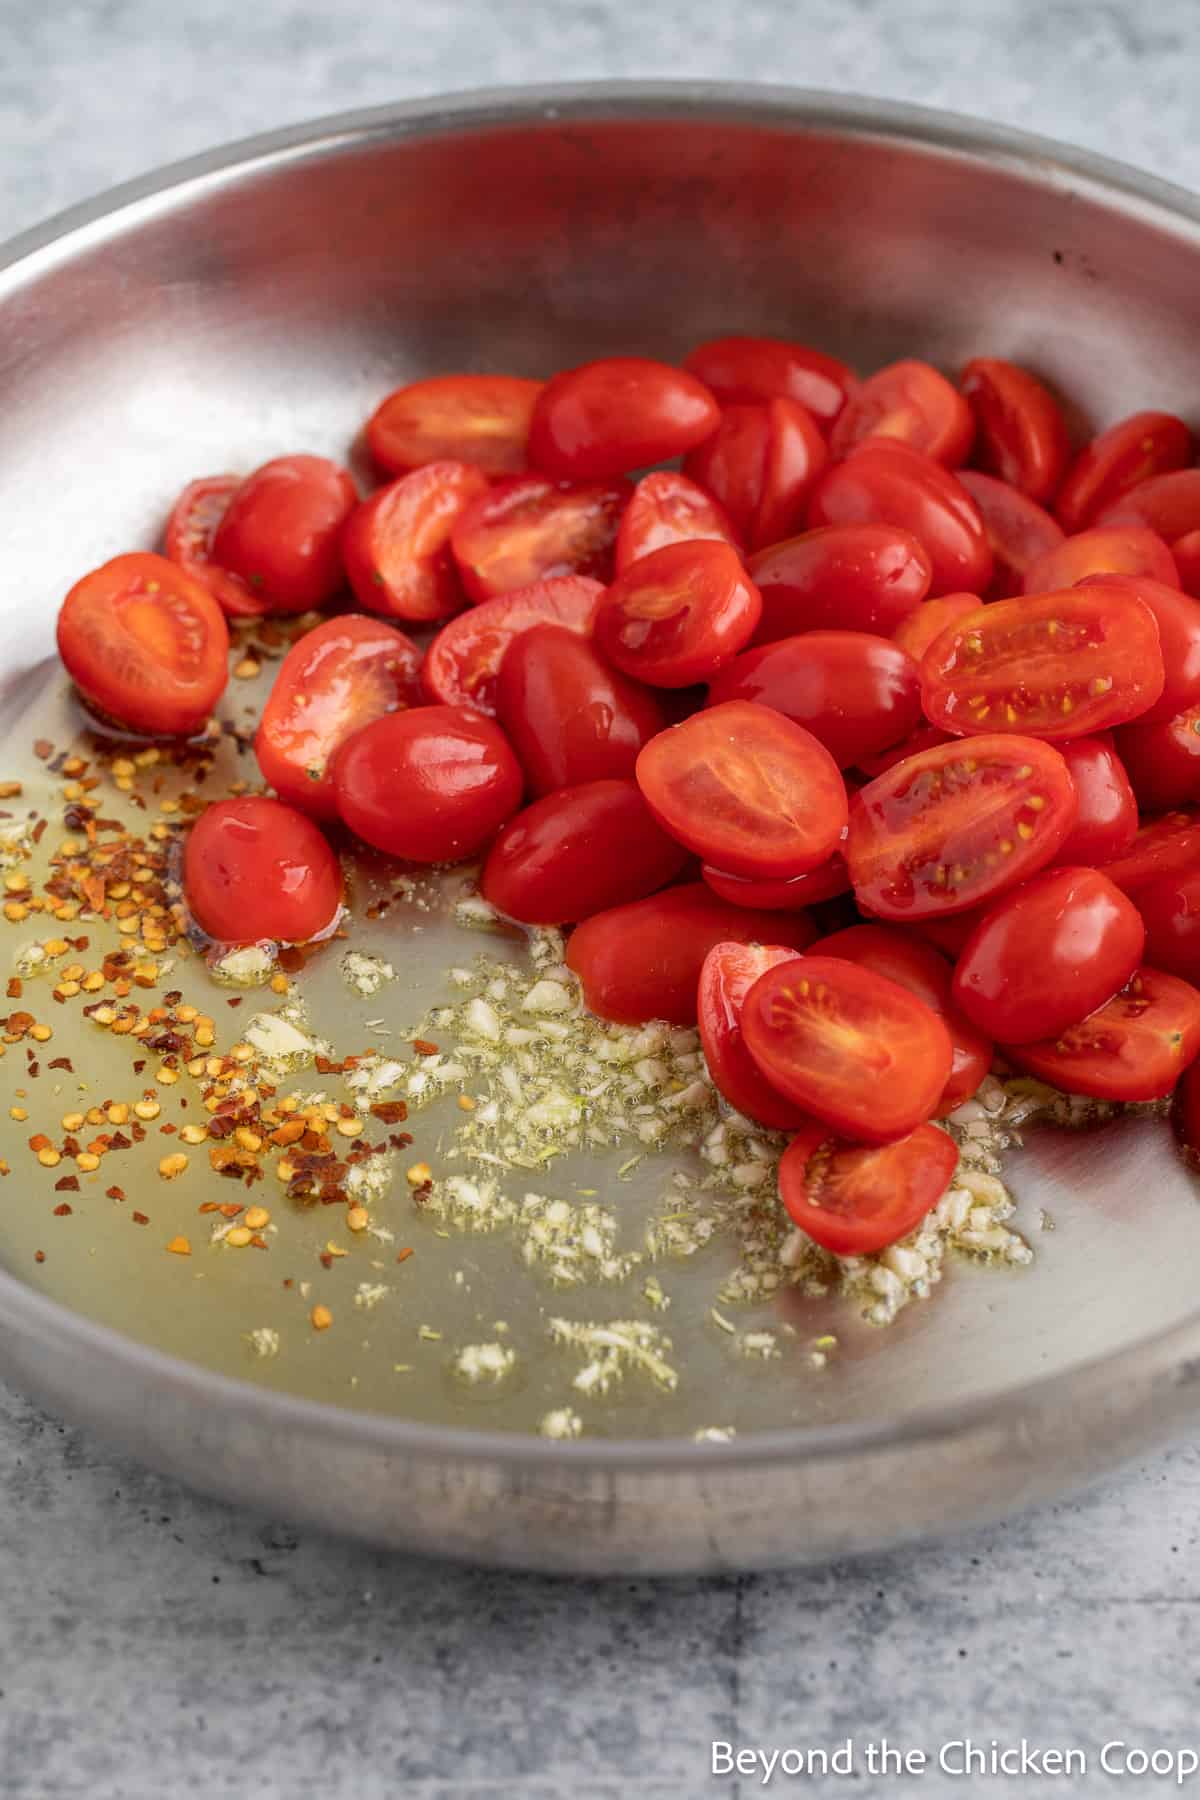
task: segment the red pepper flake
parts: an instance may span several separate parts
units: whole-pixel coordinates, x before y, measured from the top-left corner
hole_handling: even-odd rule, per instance
[[[66,1192],[78,1192],[80,1184],[77,1177],[70,1174],[59,1179],[55,1184],[55,1191]]]
[[[112,1149],[122,1149],[129,1148],[132,1140],[119,1131],[113,1133],[110,1139],[109,1146]]]
[[[6,993],[8,999],[19,999],[22,997],[23,987],[22,980],[15,976],[8,979]]]
[[[67,1202],[62,1202],[53,1209],[53,1215],[57,1217],[62,1217],[71,1216],[73,1211],[72,1207]]]
[[[52,742],[40,738],[35,740],[32,746],[34,755],[41,761],[46,761],[53,755],[54,747]]]
[[[401,1100],[395,1100],[375,1103],[371,1105],[370,1110],[371,1115],[386,1124],[392,1124],[404,1122],[407,1118],[408,1114],[406,1103]]]
[[[228,998],[226,1003],[231,1008],[238,1008],[242,1003],[242,996]]]
[[[438,1046],[431,1041],[422,1039],[414,1039],[412,1043],[413,1050],[416,1054],[425,1056],[439,1054]]]
[[[50,1070],[62,1070],[69,1073],[74,1073],[73,1066],[70,1058],[63,1056],[51,1060],[47,1065]]]
[[[33,844],[38,845],[48,826],[48,820],[44,817],[38,820],[31,835]]]
[[[46,1258],[45,1252],[41,1250],[37,1250],[35,1253],[35,1262],[41,1264],[45,1262]]]
[[[398,1254],[396,1258],[397,1263],[404,1263],[414,1255],[414,1251],[412,1247],[404,1247]]]
[[[116,1185],[112,1185],[106,1191],[106,1197],[116,1201],[124,1201],[126,1197],[124,1190]]]
[[[328,1270],[332,1268],[334,1258],[330,1252],[322,1252],[319,1257],[319,1261],[324,1268]]]
[[[138,1211],[134,1211],[131,1215],[132,1221],[139,1225],[148,1225],[150,1221],[148,1216]]]

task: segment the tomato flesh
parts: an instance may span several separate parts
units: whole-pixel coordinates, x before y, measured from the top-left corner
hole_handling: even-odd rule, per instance
[[[1065,419],[1056,399],[1038,379],[1022,367],[1000,359],[975,358],[964,367],[960,388],[970,407],[975,421],[975,457],[980,466],[1034,501],[1044,505],[1056,492],[1069,460],[1069,438]]]
[[[887,524],[823,528],[789,538],[757,552],[748,560],[748,570],[762,596],[763,612],[754,643],[766,643],[812,630],[831,629],[861,630],[892,637],[919,608],[929,589],[933,566],[923,547],[910,533]]]
[[[710,950],[702,967],[698,987],[698,1025],[708,1071],[719,1092],[737,1112],[771,1130],[792,1130],[808,1122],[803,1110],[770,1087],[742,1041],[741,1012],[746,994],[762,973],[780,963],[797,959],[798,951],[778,946],[719,943]]]
[[[1119,1102],[1142,1102],[1165,1098],[1200,1052],[1200,991],[1175,976],[1144,965],[1117,995],[1084,1020],[1052,1039],[1011,1048],[1010,1059],[1020,1068],[1066,1092]]]
[[[1145,884],[1163,877],[1184,875],[1200,867],[1200,814],[1190,811],[1175,811],[1142,823],[1126,852],[1103,864],[1104,874],[1125,892],[1133,897]]]
[[[367,445],[376,464],[389,475],[401,475],[429,463],[448,461],[468,463],[490,476],[512,475],[526,469],[529,430],[534,406],[543,386],[541,381],[487,374],[468,374],[429,378],[400,387],[387,396],[367,421]]]
[[[799,1130],[782,1157],[779,1170],[780,1197],[793,1223],[807,1236],[834,1255],[846,1257],[874,1254],[912,1233],[948,1189],[958,1163],[958,1150],[948,1133],[926,1123],[907,1136],[878,1148],[845,1142],[817,1124]]]
[[[810,731],[843,769],[902,741],[917,725],[921,717],[919,666],[891,640],[858,631],[815,631],[741,652],[716,676],[709,689],[710,707],[734,700],[749,701],[770,707]]]
[[[535,467],[559,479],[600,480],[680,455],[710,436],[719,424],[720,410],[711,392],[693,374],[664,363],[633,357],[610,357],[555,374],[536,399],[529,434],[529,456]]]
[[[209,589],[227,617],[256,616],[265,612],[267,602],[239,577],[220,567],[212,558],[213,539],[235,492],[241,485],[241,476],[225,475],[197,479],[184,488],[168,517],[163,550],[168,559],[180,565]]]
[[[898,443],[889,446],[873,438],[845,460],[832,466],[818,482],[808,506],[808,527],[886,524],[906,530],[924,546],[932,567],[930,593],[936,596],[959,591],[987,593],[993,570],[992,554],[979,508],[960,481],[942,465]]]
[[[1150,578],[1175,589],[1181,585],[1174,558],[1163,539],[1148,529],[1132,526],[1095,527],[1059,541],[1025,568],[1023,591],[1030,594],[1057,591],[1102,575],[1121,575]]]
[[[707,680],[749,642],[761,616],[761,599],[734,549],[716,542],[692,542],[664,547],[630,565],[610,586],[598,610],[594,628],[597,645],[607,658],[627,675],[656,687],[681,688]]]
[[[557,483],[540,475],[525,475],[498,482],[463,510],[451,534],[451,547],[466,594],[472,601],[483,601],[556,577],[578,574],[605,582],[611,580],[618,525],[632,490],[625,480],[591,484]]]
[[[683,366],[700,379],[723,406],[769,400],[778,396],[791,399],[803,404],[826,430],[834,423],[857,384],[853,371],[845,364],[820,351],[788,341],[768,337],[730,336],[701,344],[685,358]]]
[[[640,749],[668,725],[657,696],[606,664],[586,638],[561,625],[539,624],[520,634],[509,647],[502,662],[496,686],[496,713],[524,769],[528,792],[535,796],[607,778],[632,777]]]
[[[584,638],[590,636],[603,590],[602,584],[583,576],[565,576],[550,579],[484,602],[446,622],[430,645],[421,672],[422,689],[429,700],[446,705],[467,705],[494,717],[498,676],[508,649],[522,633],[540,624],[556,624]]]
[[[184,853],[183,882],[189,911],[204,932],[221,944],[242,945],[267,941],[306,942],[329,930],[340,912],[343,882],[338,860],[319,829],[308,817],[280,801],[261,795],[217,801],[206,808],[189,831]]]
[[[1054,860],[1057,865],[1101,865],[1123,855],[1131,847],[1138,830],[1137,800],[1110,733],[1105,733],[1062,742],[1057,746],[1067,766],[1077,797],[1076,821]]]
[[[717,540],[738,549],[740,544],[732,522],[719,502],[681,472],[657,470],[643,477],[636,485],[621,520],[615,547],[615,566],[618,574],[640,558],[668,545],[703,540]]]
[[[441,461],[426,465],[383,487],[355,509],[344,531],[343,552],[347,577],[359,603],[374,613],[411,622],[435,622],[459,612],[465,600],[449,547],[452,530],[473,499],[490,491],[485,475],[464,463]]]
[[[1088,443],[1067,470],[1057,497],[1056,513],[1067,532],[1078,532],[1089,524],[1114,522],[1102,516],[1143,482],[1186,467],[1192,461],[1194,446],[1191,431],[1181,418],[1164,412],[1142,411],[1117,422]]]
[[[979,596],[958,592],[927,601],[920,605],[900,623],[893,634],[893,640],[919,663],[927,649],[945,630],[979,608]]]
[[[253,472],[233,493],[216,528],[211,545],[211,560],[237,577],[260,599],[262,609],[283,614],[323,606],[343,588],[344,580],[341,552],[342,531],[359,498],[350,474],[329,459],[310,455],[292,455],[272,460]]]
[[[974,435],[974,419],[965,398],[933,366],[919,360],[906,359],[890,365],[860,383],[842,411],[831,433],[830,446],[834,456],[845,456],[867,436],[891,437],[952,468],[964,462]]]
[[[742,541],[752,548],[769,545],[796,529],[809,493],[828,460],[828,450],[816,422],[803,406],[785,398],[725,407],[716,430],[685,459],[685,474],[714,496],[722,506]]]
[[[1028,568],[1065,540],[1062,528],[1046,510],[1015,488],[991,476],[971,470],[960,470],[957,478],[978,506],[992,553],[994,571],[988,592],[994,598],[1004,598],[1030,590],[1026,580]]]

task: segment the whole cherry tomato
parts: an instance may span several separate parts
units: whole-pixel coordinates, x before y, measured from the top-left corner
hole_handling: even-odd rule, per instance
[[[575,574],[606,582],[611,579],[618,526],[632,489],[625,479],[587,485],[559,484],[540,475],[525,475],[498,482],[466,508],[452,531],[451,547],[468,598],[481,601],[519,590],[546,579]]]
[[[1036,593],[1058,591],[1096,577],[1109,574],[1151,578],[1176,589],[1180,584],[1175,562],[1165,542],[1154,531],[1132,526],[1094,527],[1066,538],[1033,560],[1025,569],[1023,592]]]
[[[703,710],[651,740],[637,758],[637,780],[655,816],[676,839],[721,869],[754,878],[790,877],[821,866],[838,847],[847,820],[845,787],[833,758],[812,734],[769,708],[740,700]]]
[[[462,609],[464,597],[449,546],[453,530],[472,501],[491,492],[485,474],[462,462],[441,461],[428,463],[378,490],[352,513],[343,536],[343,552],[347,577],[359,603],[372,612],[413,622],[436,622]]]
[[[847,401],[831,433],[830,446],[834,456],[844,456],[868,436],[890,437],[952,468],[965,461],[974,433],[974,419],[965,398],[930,364],[908,358],[885,367],[861,383]]]
[[[276,799],[257,795],[215,801],[201,813],[189,832],[184,850],[183,883],[189,911],[204,932],[222,944],[243,945],[271,940],[293,943],[306,942],[326,932],[337,921],[344,886],[338,860],[318,828],[308,817]]]
[[[1143,823],[1126,851],[1104,865],[1104,874],[1125,892],[1135,898],[1142,887],[1157,879],[1184,875],[1200,867],[1200,814],[1189,811],[1175,811]]]
[[[1172,1127],[1182,1150],[1194,1162],[1200,1152],[1200,1073],[1194,1063],[1184,1073],[1176,1087],[1171,1114]]]
[[[919,608],[928,591],[933,569],[926,551],[911,533],[886,524],[815,529],[756,552],[746,565],[762,596],[763,612],[754,642],[766,643],[807,631],[827,629],[862,630],[890,637]]]
[[[732,522],[721,505],[686,475],[670,470],[656,470],[643,477],[636,485],[624,513],[616,541],[615,564],[618,575],[643,556],[668,545],[701,540],[716,540],[740,548]]]
[[[196,479],[183,489],[170,514],[165,534],[164,553],[170,561],[177,563],[208,588],[227,617],[258,616],[266,610],[266,600],[239,577],[219,567],[212,559],[212,541],[235,492],[243,480],[235,474]]]
[[[559,926],[642,898],[678,877],[689,860],[686,852],[657,825],[634,781],[602,779],[548,793],[510,818],[497,835],[483,868],[480,891],[499,912],[524,923]]]
[[[1200,529],[1191,530],[1176,538],[1171,546],[1171,555],[1176,571],[1180,588],[1194,598],[1200,597]],[[1157,578],[1166,580],[1165,575]]]
[[[632,777],[638,753],[648,741],[667,726],[666,716],[654,693],[619,673],[602,659],[588,639],[561,625],[539,623],[516,637],[505,654],[496,686],[496,713],[523,767],[528,792],[535,796],[608,778]]]
[[[850,367],[818,350],[791,342],[768,337],[730,336],[702,343],[685,358],[683,366],[700,379],[723,406],[769,400],[780,396],[804,404],[825,430],[836,420],[857,381]]]
[[[340,818],[365,842],[392,855],[423,864],[458,861],[480,850],[519,806],[522,792],[521,769],[502,731],[492,720],[467,707],[431,706],[378,718],[344,741],[333,762],[333,776]]]
[[[1195,984],[1200,981],[1200,866],[1186,874],[1161,877],[1139,887],[1136,892],[1136,905],[1146,927],[1145,954],[1153,966]]]
[[[373,459],[387,474],[400,475],[429,463],[449,461],[468,463],[490,476],[512,475],[526,469],[529,430],[534,406],[544,384],[538,381],[491,374],[465,374],[429,378],[405,385],[390,393],[367,421],[366,438]]]
[[[589,637],[604,589],[601,584],[584,576],[562,576],[538,582],[478,605],[445,623],[430,645],[421,672],[423,691],[432,702],[453,705],[468,704],[494,717],[498,674],[508,649],[523,632],[543,622],[558,625],[582,637]]]
[[[1133,595],[1153,613],[1157,625],[1164,664],[1164,685],[1158,700],[1138,716],[1138,724],[1163,723],[1200,700],[1200,604],[1177,588],[1150,578],[1115,575],[1099,575],[1093,578],[1095,585]]]
[[[1069,437],[1063,413],[1055,398],[1038,379],[1022,367],[1000,359],[976,358],[967,364],[961,379],[961,388],[975,421],[975,456],[982,467],[1039,504],[1048,503],[1057,489],[1069,460]]]
[[[1069,1093],[1122,1102],[1150,1101],[1167,1096],[1200,1051],[1200,992],[1177,977],[1146,966],[1137,971],[1120,993],[1080,1023],[1063,1031],[1057,1038],[1010,1048],[1009,1057],[1016,1066]]]
[[[132,553],[116,557],[83,577],[67,594],[57,620],[57,642],[61,660],[85,699],[106,715],[135,731],[170,737],[189,737],[203,728],[227,683],[229,638],[225,617],[208,588],[182,567],[153,553]]]
[[[1140,482],[1097,514],[1094,523],[1101,526],[1131,525],[1153,530],[1173,547],[1178,539],[1200,528],[1200,467],[1182,467]]]
[[[840,768],[848,767],[904,739],[921,720],[919,665],[891,640],[857,631],[816,631],[743,651],[714,678],[709,691],[709,707],[732,701],[752,701],[774,709],[812,733],[828,750]]]
[[[704,960],[698,984],[698,1024],[707,1067],[715,1086],[728,1103],[746,1117],[772,1130],[791,1130],[808,1122],[805,1112],[769,1086],[744,1045],[741,1030],[741,1011],[746,994],[763,972],[779,963],[797,959],[798,952],[789,948],[728,942],[715,945]]]
[[[959,591],[986,593],[992,577],[992,554],[978,506],[957,478],[938,463],[902,445],[884,445],[875,439],[826,471],[814,490],[808,509],[809,527],[888,524],[909,531],[925,548],[932,565],[931,593],[936,596]]]
[[[1076,792],[1078,805],[1075,823],[1055,858],[1056,865],[1098,865],[1125,854],[1137,836],[1138,822],[1137,802],[1111,733],[1106,732],[1056,744],[1066,764]]]
[[[1200,703],[1195,703],[1171,719],[1147,723],[1140,720],[1121,728],[1116,735],[1116,748],[1142,811],[1155,813],[1200,802]]]
[[[1102,517],[1130,491],[1148,479],[1185,468],[1192,461],[1194,446],[1191,431],[1181,418],[1164,412],[1143,411],[1124,418],[1091,440],[1070,465],[1059,489],[1056,505],[1057,516],[1067,532],[1074,533],[1093,523],[1123,522]]]
[[[796,529],[813,486],[828,461],[828,450],[815,419],[798,401],[774,399],[764,402],[726,406],[715,431],[685,458],[685,473],[720,502],[741,540],[751,548],[772,544]]]
[[[594,635],[599,648],[623,673],[657,687],[678,688],[708,680],[749,642],[761,615],[761,600],[734,550],[722,543],[702,541],[667,546],[630,565],[610,586],[595,617]]]
[[[798,876],[786,878],[751,878],[735,875],[706,863],[701,868],[702,877],[716,895],[738,906],[766,911],[792,911],[817,904],[850,892],[850,882],[843,854],[839,849],[818,867]]]
[[[1027,569],[1064,541],[1063,529],[1047,511],[1016,489],[989,475],[966,469],[958,471],[958,478],[979,508],[993,556],[993,576],[989,591],[995,598],[1006,598],[1028,590],[1025,581]]]
[[[922,1125],[907,1136],[877,1148],[848,1143],[830,1134],[826,1127],[812,1123],[797,1132],[779,1162],[779,1195],[794,1224],[815,1242],[839,1257],[874,1255],[913,1231],[947,1191],[958,1163],[958,1150],[952,1138],[934,1125]]]
[[[925,601],[901,621],[892,635],[894,641],[919,663],[925,652],[941,633],[970,613],[977,611],[980,605],[980,597],[971,594],[956,593]]]
[[[239,578],[260,598],[262,609],[278,613],[298,612],[327,603],[344,585],[341,551],[342,530],[359,499],[351,477],[342,467],[323,457],[293,454],[270,461],[251,474],[231,497],[212,539],[210,559]]]
[[[529,459],[538,468],[559,479],[599,480],[683,454],[712,434],[719,422],[721,412],[711,392],[694,375],[664,363],[633,357],[608,357],[560,373],[547,383],[535,402],[529,436]]]

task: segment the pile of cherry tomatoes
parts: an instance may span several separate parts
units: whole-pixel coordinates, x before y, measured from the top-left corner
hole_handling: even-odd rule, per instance
[[[1004,360],[973,360],[956,386],[926,363],[906,359],[862,381],[833,357],[783,341],[734,336],[700,346],[680,367],[638,358],[607,358],[541,381],[472,374],[418,381],[387,396],[365,430],[383,484],[362,501],[347,471],[320,456],[285,456],[252,473],[193,482],[174,506],[163,555],[118,556],[71,589],[58,622],[62,659],[92,707],[141,732],[185,736],[203,727],[227,680],[228,616],[338,608],[293,645],[281,666],[256,736],[262,774],[278,796],[217,801],[192,826],[184,858],[187,898],[199,925],[222,941],[314,938],[338,915],[342,877],[324,829],[341,826],[378,850],[420,865],[483,856],[481,890],[498,911],[526,924],[573,926],[566,955],[597,1015],[699,1023],[712,1079],[736,1109],[793,1137],[781,1163],[781,1196],[798,1225],[839,1254],[875,1250],[912,1230],[953,1177],[954,1142],[932,1124],[972,1096],[995,1059],[1075,1093],[1124,1102],[1177,1094],[1176,1121],[1190,1148],[1200,1132],[1200,890],[1200,536],[1200,471],[1190,428],[1172,414],[1145,411],[1109,427],[1073,455],[1060,402],[1036,376]],[[423,651],[395,622],[434,633]]]

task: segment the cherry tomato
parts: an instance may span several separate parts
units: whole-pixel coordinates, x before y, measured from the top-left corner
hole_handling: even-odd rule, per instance
[[[914,1231],[948,1189],[958,1163],[958,1150],[949,1134],[927,1123],[894,1142],[871,1148],[845,1142],[815,1123],[799,1130],[785,1152],[779,1167],[779,1195],[794,1224],[815,1242],[838,1257],[862,1256],[880,1251]]]
[[[208,588],[181,567],[154,553],[132,553],[116,557],[82,578],[67,594],[57,620],[57,643],[62,662],[85,698],[101,712],[136,731],[154,735],[187,737],[202,729],[226,686],[229,636],[225,618]]]
[[[834,456],[844,456],[870,435],[894,439],[948,466],[956,467],[965,460],[975,431],[971,410],[963,396],[931,364],[908,358],[885,367],[861,383],[848,400],[831,433],[830,446]]]
[[[1094,523],[1101,526],[1131,525],[1153,530],[1173,547],[1179,538],[1200,528],[1200,468],[1188,467],[1151,477],[1124,494],[1096,516]]]
[[[430,645],[421,672],[423,691],[432,702],[453,705],[468,705],[494,717],[498,674],[510,645],[525,631],[543,622],[560,625],[582,637],[589,637],[604,589],[600,583],[583,576],[563,576],[549,579],[484,602],[444,624]]]
[[[378,718],[344,741],[333,762],[333,776],[339,814],[345,824],[367,843],[394,856],[422,864],[458,861],[481,849],[521,804],[522,780],[519,764],[499,726],[478,712],[467,707],[431,706]]]
[[[816,349],[769,337],[728,336],[701,344],[684,359],[684,367],[704,382],[722,406],[763,401],[778,397],[793,399],[806,407],[826,430],[836,420],[857,381],[850,367]]]
[[[774,1087],[826,1125],[862,1142],[878,1144],[903,1136],[933,1115],[950,1075],[953,1057],[951,1041],[943,1020],[915,993],[871,969],[836,957],[805,955],[800,961],[767,970],[747,993],[742,1010],[743,1039],[754,1061]]]
[[[241,579],[260,600],[260,609],[280,613],[298,612],[325,604],[344,587],[340,535],[359,498],[350,475],[336,463],[317,455],[290,455],[265,463],[243,482],[230,499],[212,539],[210,555],[214,562]]]
[[[579,486],[556,483],[538,475],[525,475],[496,483],[463,511],[451,535],[451,546],[467,596],[476,602],[512,592],[549,578],[576,574],[607,582],[612,577],[615,543],[620,519],[632,491],[626,480]]]
[[[527,924],[560,925],[643,898],[678,877],[689,860],[686,852],[659,828],[633,780],[600,779],[550,793],[514,815],[499,832],[484,864],[480,885],[484,896],[499,912]]]
[[[1041,505],[1052,499],[1069,461],[1069,437],[1062,410],[1049,390],[1026,369],[1001,359],[975,358],[965,366],[960,385],[971,409],[975,424],[975,456],[982,467]]]
[[[1171,546],[1171,554],[1180,587],[1193,598],[1200,597],[1200,529],[1189,531],[1176,539]],[[1166,580],[1165,576],[1159,575],[1159,579]]]
[[[1023,590],[1026,594],[1058,591],[1086,580],[1108,574],[1150,578],[1177,589],[1180,584],[1174,559],[1164,541],[1154,532],[1137,526],[1095,527],[1061,540],[1025,568]]]
[[[171,511],[165,533],[164,552],[168,559],[184,568],[209,589],[227,617],[261,615],[266,608],[266,600],[239,577],[219,567],[212,559],[213,538],[233,495],[241,485],[242,478],[234,474],[197,479],[184,488]]]
[[[930,593],[936,596],[959,591],[986,593],[992,577],[992,554],[979,508],[958,479],[940,464],[900,444],[880,445],[876,440],[828,470],[818,483],[808,506],[809,527],[885,524],[907,530],[924,546],[932,566]]]
[[[906,650],[918,663],[928,648],[941,633],[970,613],[977,611],[980,605],[980,597],[971,594],[956,593],[925,601],[902,620],[893,633],[893,641]]]
[[[811,489],[828,461],[827,447],[813,416],[799,403],[785,398],[725,407],[716,430],[684,460],[685,473],[721,503],[741,540],[752,549],[773,543],[797,527]]]
[[[686,475],[670,470],[656,470],[643,477],[636,485],[624,513],[616,539],[615,566],[618,574],[643,556],[668,545],[701,540],[723,541],[738,550],[739,543],[731,520],[721,505]]]
[[[374,613],[414,622],[435,622],[460,611],[465,601],[449,546],[452,532],[472,501],[491,492],[486,476],[465,463],[442,461],[427,464],[383,487],[355,509],[344,531],[343,552],[347,577],[359,603]]]
[[[1150,1101],[1169,1095],[1180,1077],[1200,1052],[1200,992],[1173,975],[1143,965],[1117,995],[1083,1021],[1044,1041],[1012,1047],[1008,1054],[1014,1065],[1066,1092],[1121,1102]]]
[[[1142,887],[1157,879],[1184,875],[1200,867],[1200,813],[1176,811],[1144,822],[1127,851],[1104,865],[1104,874],[1125,892],[1135,898]]]
[[[1174,718],[1176,714],[1200,701],[1200,604],[1177,588],[1146,577],[1099,575],[1093,578],[1096,588],[1110,589],[1134,596],[1154,613],[1164,664],[1164,686],[1159,699],[1138,716],[1137,724],[1161,723]]]
[[[544,387],[534,407],[529,437],[529,458],[538,469],[560,479],[599,480],[683,454],[712,434],[719,422],[721,412],[710,390],[692,374],[664,363],[636,357],[608,357],[559,373]]]
[[[709,707],[732,701],[752,701],[771,708],[810,731],[828,750],[839,767],[848,767],[904,739],[921,720],[919,665],[892,641],[860,631],[816,631],[744,651],[721,670],[709,688]]]
[[[401,475],[429,463],[448,461],[468,463],[490,476],[512,475],[526,469],[528,436],[534,405],[544,385],[539,381],[489,374],[466,374],[429,378],[400,387],[388,395],[368,420],[365,437],[376,465],[391,475]]]
[[[950,743],[916,754],[868,784],[852,801],[845,855],[855,892],[862,909],[888,920],[913,921],[965,911],[993,898],[1046,865],[1059,849],[1074,823],[1077,801],[1065,761],[1053,747],[1031,738],[997,736]]]
[[[792,911],[838,897],[851,889],[843,853],[839,849],[817,867],[801,875],[787,878],[754,879],[732,874],[707,863],[700,869],[703,879],[717,896],[743,907],[768,911]]]
[[[1148,479],[1185,468],[1192,460],[1194,449],[1191,431],[1182,419],[1165,412],[1143,411],[1123,419],[1092,439],[1069,466],[1057,496],[1056,513],[1064,528],[1072,534],[1093,523],[1114,523],[1102,516],[1134,488]]]
[[[734,550],[724,544],[703,541],[667,546],[635,562],[613,582],[599,607],[593,631],[599,648],[622,672],[656,687],[679,688],[708,680],[749,642],[761,615],[761,600]]]
[[[339,862],[317,826],[306,816],[278,800],[263,796],[245,796],[213,802],[200,814],[188,835],[184,851],[183,882],[189,910],[201,929],[220,943],[241,945],[271,940],[293,943],[306,942],[325,932],[337,920],[344,887]]]
[[[1075,823],[1055,858],[1055,864],[1093,866],[1123,855],[1133,843],[1138,827],[1137,800],[1116,750],[1112,733],[1104,733],[1058,743],[1057,747],[1065,761],[1076,792],[1078,805]]]
[[[790,877],[816,868],[833,855],[847,821],[845,786],[832,757],[812,734],[769,708],[744,701],[733,701],[702,711],[651,740],[637,758],[637,780],[653,812],[671,835],[719,868],[754,878]]]
[[[991,901],[963,912],[944,917],[932,916],[912,920],[908,922],[912,932],[952,961],[956,961],[979,923],[989,909]]]
[[[1142,811],[1153,813],[1200,802],[1200,704],[1194,704],[1169,720],[1147,723],[1141,721],[1125,726],[1116,735],[1116,747]]]
[[[924,709],[930,722],[961,735],[1010,731],[1053,739],[1074,737],[1128,721],[1146,712],[1163,693],[1165,671],[1155,615],[1130,586],[1096,581],[1056,593],[995,602],[953,625],[927,650],[920,666]]]
[[[1026,590],[1025,575],[1029,566],[1064,541],[1062,528],[1047,511],[1016,489],[991,476],[971,470],[959,470],[958,479],[975,501],[982,517],[993,556],[994,571],[989,593],[998,598],[1007,598]]]
[[[938,745],[955,741],[950,735],[933,726],[919,725],[910,735],[897,744],[873,756],[861,758],[856,768],[865,780],[872,780],[913,756]]]
[[[577,927],[567,942],[566,962],[581,978],[587,1007],[602,1018],[633,1025],[657,1018],[678,1025],[696,1024],[699,975],[706,957],[715,944],[726,941],[758,943],[768,922],[773,943],[800,951],[815,938],[815,928],[805,913],[793,913],[764,920],[763,914],[720,901],[702,882],[667,889],[662,894],[596,914]]]
[[[1183,1151],[1194,1161],[1200,1152],[1200,1074],[1194,1064],[1184,1072],[1175,1090],[1171,1116],[1173,1131]]]
[[[890,637],[920,606],[928,591],[932,568],[927,552],[909,532],[885,524],[817,529],[765,548],[751,557],[747,566],[763,597],[763,614],[754,641],[763,644],[811,630],[842,629],[869,631]]]
[[[535,796],[607,778],[632,777],[639,750],[668,723],[655,694],[612,669],[582,635],[558,624],[536,624],[515,638],[504,656],[496,686],[496,714],[523,766],[528,792]]]
[[[1154,960],[1151,965],[1195,984],[1200,982],[1200,871],[1199,867],[1185,874],[1161,877],[1138,888],[1134,901],[1146,927],[1145,956]]]
[[[798,952],[789,948],[728,942],[715,945],[705,958],[698,984],[698,1024],[707,1067],[716,1088],[734,1109],[767,1129],[792,1130],[808,1122],[803,1110],[770,1087],[744,1045],[741,1030],[741,1011],[745,996],[762,973],[782,962],[796,960]]]

